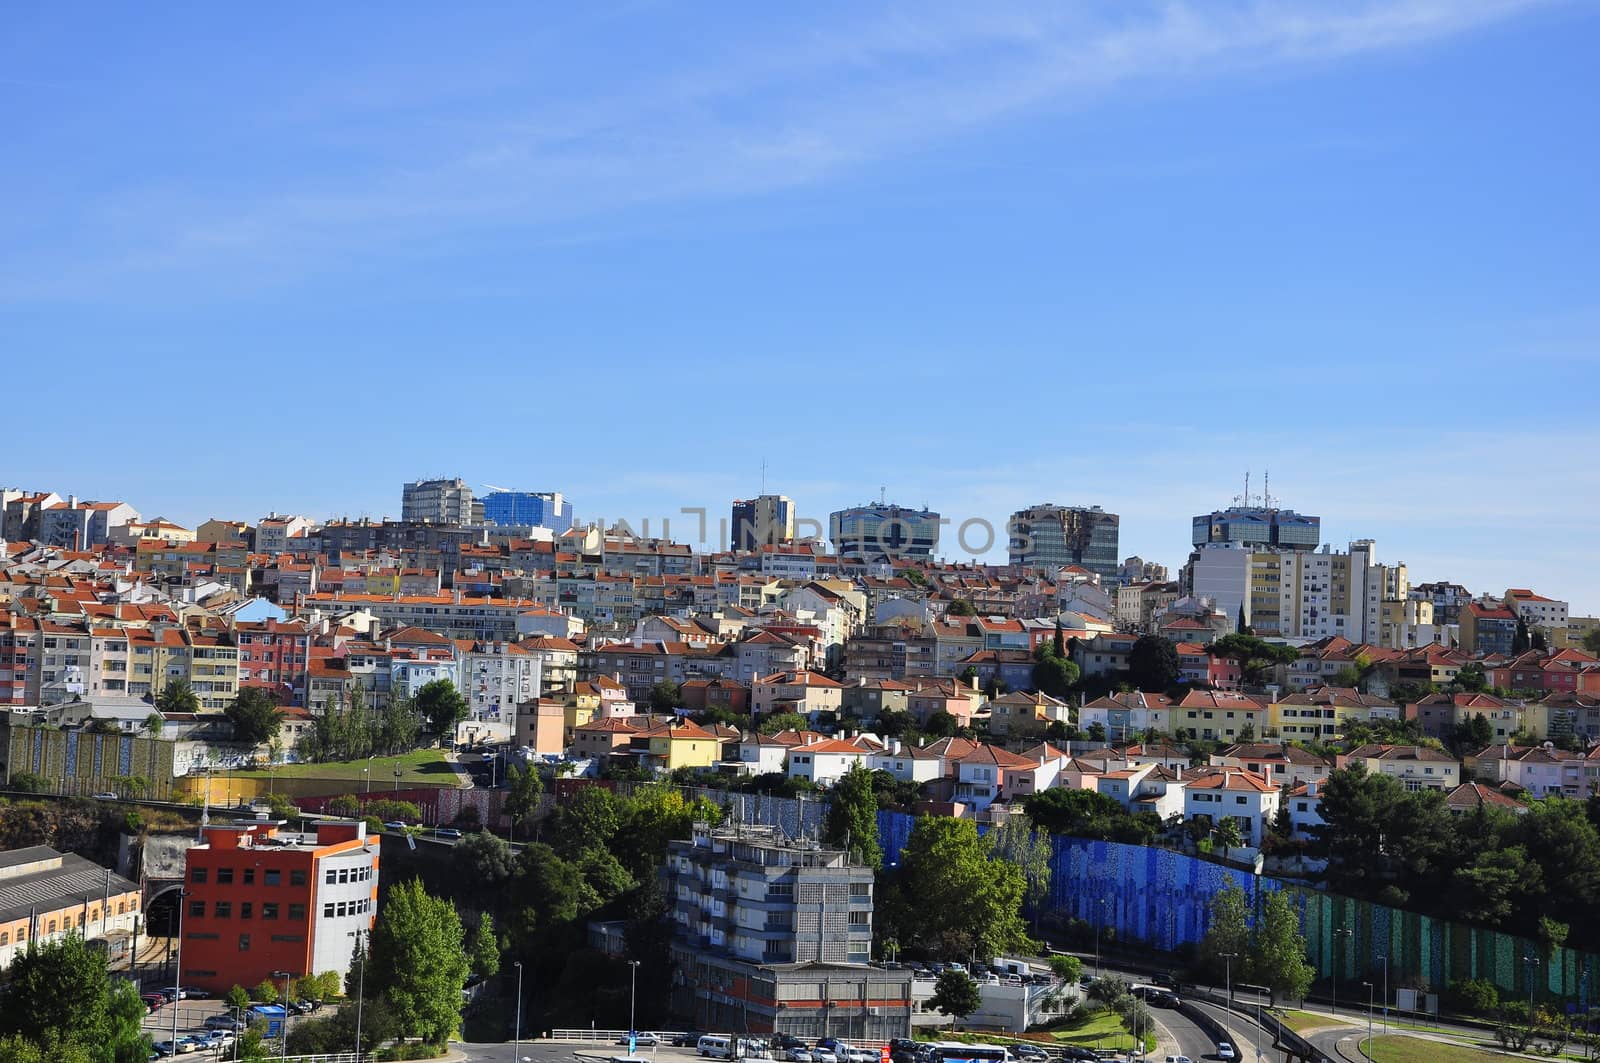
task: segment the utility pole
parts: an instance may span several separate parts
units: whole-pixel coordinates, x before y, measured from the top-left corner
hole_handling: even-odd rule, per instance
[[[173,1016],[171,1047],[173,1057],[178,1054],[179,1009],[178,1005],[181,998],[181,965],[183,905],[188,892],[180,888],[177,894],[175,922],[177,939],[176,956],[173,985],[174,991],[172,1004]]]
[[[1372,1050],[1373,1022],[1373,983],[1369,981],[1365,981],[1361,984],[1369,990],[1368,1021],[1367,1025],[1368,1029],[1366,1048],[1365,1053],[1370,1059],[1370,1054]]]
[[[1350,928],[1338,928],[1333,931],[1332,999],[1331,1013],[1336,1017],[1337,1011],[1337,985],[1342,954],[1339,943],[1341,938],[1348,939],[1354,934]]]
[[[514,963],[517,973],[517,997],[515,1013],[514,1038],[514,1054],[512,1063],[519,1063],[520,1057],[520,1023],[522,999],[523,962],[519,960]]]

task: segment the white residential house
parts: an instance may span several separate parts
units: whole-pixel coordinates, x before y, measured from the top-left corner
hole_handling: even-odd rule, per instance
[[[1523,788],[1534,799],[1556,796],[1578,799],[1587,798],[1592,793],[1585,766],[1592,763],[1582,754],[1558,749],[1548,742],[1538,746],[1493,746],[1477,756],[1477,775],[1495,783],[1511,782]]]
[[[1322,782],[1318,780],[1309,780],[1297,784],[1287,792],[1286,799],[1293,831],[1296,836],[1304,838],[1311,838],[1310,829],[1325,824],[1320,812]]]
[[[1231,745],[1211,755],[1210,762],[1211,766],[1242,769],[1262,776],[1278,786],[1286,785],[1298,786],[1307,782],[1324,782],[1333,766],[1326,760],[1311,753],[1300,747],[1276,743],[1244,743]]]
[[[945,763],[943,757],[933,751],[891,739],[884,750],[872,755],[869,761],[870,769],[886,771],[898,781],[922,784],[941,778],[945,773]]]
[[[874,750],[869,743],[858,744],[840,739],[822,739],[789,749],[787,759],[787,773],[791,778],[804,779],[820,787],[828,787],[837,782],[851,767],[868,762]]]
[[[1228,818],[1237,821],[1245,847],[1258,848],[1280,804],[1280,790],[1262,776],[1246,771],[1223,768],[1205,770],[1186,780],[1184,814],[1186,820],[1203,819],[1216,826]]]

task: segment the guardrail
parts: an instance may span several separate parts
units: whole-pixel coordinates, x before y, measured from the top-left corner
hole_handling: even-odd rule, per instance
[[[352,1052],[290,1056],[284,1057],[277,1057],[285,1063],[337,1063],[360,1063],[362,1057],[358,1053]]]
[[[557,1029],[550,1030],[548,1040],[567,1041],[576,1041],[588,1043],[615,1043],[625,1040],[629,1031],[617,1029]],[[662,1041],[666,1042],[680,1035],[683,1031],[652,1030],[638,1032],[642,1033],[647,1032],[652,1033]]]

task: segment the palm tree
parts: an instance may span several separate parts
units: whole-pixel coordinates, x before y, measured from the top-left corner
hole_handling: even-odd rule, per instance
[[[1244,845],[1240,827],[1237,818],[1226,817],[1215,827],[1216,841],[1223,849],[1223,860],[1226,860],[1230,849]]]

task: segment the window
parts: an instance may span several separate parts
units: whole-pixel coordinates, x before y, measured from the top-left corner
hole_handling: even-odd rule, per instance
[[[231,918],[232,912],[232,907],[231,902],[226,902],[220,901],[214,903],[213,913],[213,917],[218,919]]]
[[[217,868],[216,884],[232,884],[234,880],[234,869],[230,867],[225,868]]]
[[[274,942],[302,942],[305,940],[303,935],[272,935],[270,939]]]
[[[323,910],[323,918],[333,918],[335,915],[335,904],[331,903],[325,903]]]
[[[245,868],[243,872],[243,885],[253,885],[255,881],[255,868]]]
[[[337,904],[336,915],[339,917],[343,917],[349,914],[348,909],[348,904],[345,902],[340,902]]]
[[[267,869],[264,873],[264,880],[263,884],[266,886],[277,886],[281,885],[282,874],[280,870],[272,869]]]
[[[290,870],[290,886],[305,886],[307,883],[307,874],[305,870]]]
[[[47,929],[47,934],[54,934],[57,929],[57,921],[53,919],[48,922]]]
[[[202,867],[195,867],[190,869],[190,881],[193,883],[206,883],[208,880],[208,872],[206,868]]]
[[[288,908],[288,919],[296,921],[305,921],[307,914],[306,906],[303,904],[290,904]]]
[[[205,902],[196,900],[190,903],[189,913],[190,917],[199,917],[203,918],[205,913]]]
[[[349,869],[340,869],[338,873],[338,882],[343,885],[349,881]]]
[[[241,902],[240,907],[240,919],[251,919],[253,916],[253,902]]]
[[[337,873],[335,869],[330,868],[326,871],[325,878],[325,884],[331,885],[336,883],[337,879]]]
[[[242,952],[249,951],[251,944],[251,936],[248,934],[240,934],[238,938],[238,950]]]
[[[261,905],[261,918],[268,920],[277,920],[279,912],[279,905],[275,902],[266,902]]]

